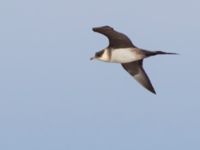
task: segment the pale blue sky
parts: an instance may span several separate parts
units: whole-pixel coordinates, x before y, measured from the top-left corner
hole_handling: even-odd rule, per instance
[[[7,150],[177,150],[200,149],[200,82],[199,78],[200,74],[200,51],[199,41],[200,37],[200,2],[196,0],[185,1],[179,0],[169,0],[165,1],[155,0],[126,0],[122,1],[110,0],[95,1],[91,0],[80,1],[70,0],[36,0],[32,1],[22,0],[8,0],[0,2],[0,119],[0,150]],[[109,25],[122,32],[126,33],[137,46],[152,50],[160,50],[180,53],[180,56],[157,56],[145,60],[144,66],[157,92],[156,96],[145,90],[119,65],[95,61],[91,62],[89,58],[97,51],[107,46],[108,42],[106,38],[91,31],[92,26]]]

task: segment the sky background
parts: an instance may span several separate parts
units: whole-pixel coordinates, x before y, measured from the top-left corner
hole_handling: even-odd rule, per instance
[[[122,1],[110,0],[103,0],[99,1],[89,0],[80,1],[74,0],[37,0],[31,1],[21,0],[0,1],[0,150],[7,150],[179,150],[200,150],[200,68],[200,48],[199,44],[200,36],[200,4],[199,0],[169,0],[165,1],[155,0],[126,0]],[[152,50],[160,50],[181,53],[177,56],[158,56],[149,58],[144,61],[144,66],[158,94],[154,95],[141,86],[118,64],[112,64],[88,60],[95,52],[107,46],[108,40],[102,35],[92,32],[91,27],[106,25],[112,26],[117,30],[128,35],[136,46]]]

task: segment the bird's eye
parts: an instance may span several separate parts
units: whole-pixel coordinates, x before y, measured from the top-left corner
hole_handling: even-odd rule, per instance
[[[97,57],[101,57],[103,53],[103,51],[99,51],[101,52],[98,52],[94,55]]]

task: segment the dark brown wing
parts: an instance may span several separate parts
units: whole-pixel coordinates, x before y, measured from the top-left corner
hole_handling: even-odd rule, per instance
[[[142,86],[151,92],[155,94],[156,94],[156,93],[150,81],[150,80],[145,72],[143,68],[143,60],[139,60],[141,61],[135,61],[130,63],[126,63],[122,64],[123,68],[135,78]]]
[[[135,47],[131,41],[125,34],[115,31],[112,27],[108,26],[104,26],[100,27],[95,27],[94,26],[93,31],[96,32],[100,33],[106,36],[109,40],[109,46],[107,47],[114,48],[120,48]]]

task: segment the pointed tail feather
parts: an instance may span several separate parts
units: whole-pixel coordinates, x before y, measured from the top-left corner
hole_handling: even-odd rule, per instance
[[[155,55],[162,54],[177,55],[180,55],[177,53],[166,52],[160,51],[155,51],[154,53]]]

